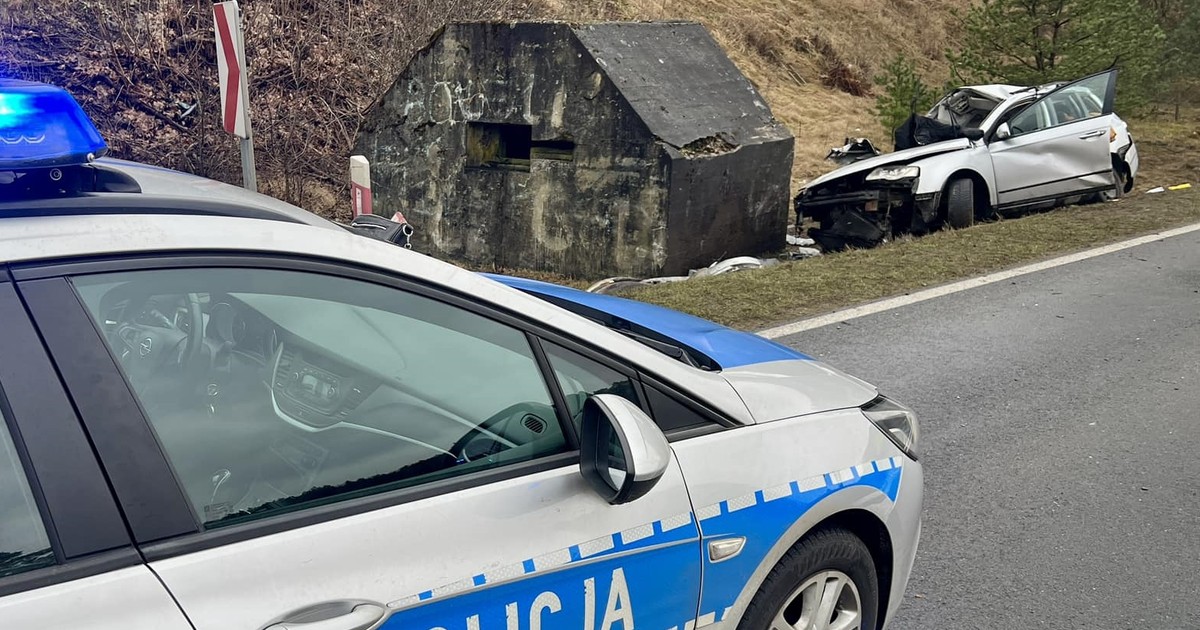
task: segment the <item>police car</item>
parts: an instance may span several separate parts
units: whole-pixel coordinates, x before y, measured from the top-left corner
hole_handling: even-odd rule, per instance
[[[68,93],[46,85],[0,81],[0,415],[0,626],[6,629],[388,630],[638,630],[880,628],[900,605],[919,537],[922,484],[917,421],[909,410],[861,382],[779,344],[657,307],[525,280],[482,276],[359,234],[280,202],[205,179],[104,158],[105,142]]]

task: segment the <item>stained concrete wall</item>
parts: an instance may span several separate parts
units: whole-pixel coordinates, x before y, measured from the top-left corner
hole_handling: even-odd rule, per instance
[[[772,251],[784,245],[793,139],[703,28],[689,23],[639,24],[614,23],[579,27],[555,23],[451,24],[418,54],[368,117],[355,150],[370,158],[376,209],[389,215],[399,208],[417,229],[414,248],[482,266],[551,270],[581,277],[674,275],[723,257]],[[530,125],[529,138],[553,149],[530,158],[524,170],[478,166],[496,153],[491,130],[480,135],[481,124]]]
[[[618,270],[633,274],[657,273],[665,259],[666,162],[661,160],[656,142],[630,108],[622,106],[619,94],[565,25],[466,24],[448,26],[429,48],[419,53],[368,119],[356,150],[371,159],[375,204],[388,213],[399,208],[417,229],[414,248],[482,265],[568,271],[584,277],[600,276]],[[466,147],[469,122],[532,124],[532,139],[575,142],[573,160],[532,159],[527,172],[469,166]]]
[[[675,270],[690,269],[730,257],[778,251],[784,248],[787,228],[791,165],[793,161],[793,142],[742,145],[733,151],[710,156],[689,158],[672,149],[673,158],[669,167],[671,187],[669,195],[667,222],[667,257],[663,268]]]

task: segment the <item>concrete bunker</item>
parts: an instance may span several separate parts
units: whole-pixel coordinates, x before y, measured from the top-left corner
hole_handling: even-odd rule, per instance
[[[676,274],[729,256],[766,253],[784,247],[794,140],[749,81],[737,69],[702,26],[686,22],[571,24],[570,23],[462,23],[447,25],[411,62],[368,114],[355,150],[371,159],[375,205],[387,215],[399,209],[418,229],[413,244],[416,249],[481,266],[546,270],[582,277]]]

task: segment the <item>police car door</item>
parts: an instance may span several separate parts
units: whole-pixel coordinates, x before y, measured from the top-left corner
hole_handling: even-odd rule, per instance
[[[72,278],[46,277],[21,285],[80,407],[107,404],[113,417],[145,416],[141,430],[161,445],[161,453],[139,454],[140,483],[115,488],[127,511],[158,522],[153,539],[140,539],[142,553],[198,630],[258,630],[263,628],[473,630],[682,628],[694,619],[699,595],[700,541],[679,467],[666,447],[660,477],[644,497],[613,505],[581,477],[576,421],[588,411],[588,393],[637,399],[628,375],[610,369],[565,340],[535,337],[522,323],[464,300],[379,275],[345,276],[345,269],[282,260],[228,259],[214,266],[211,259],[162,261],[169,268],[129,271],[72,266]],[[128,387],[92,388],[96,374],[118,370],[126,376]],[[107,466],[121,468],[129,458],[117,449],[101,453]],[[636,445],[611,441],[618,455],[636,456]]]
[[[0,283],[0,399],[0,628],[7,630],[66,628],[85,630],[188,630],[192,629],[168,592],[138,556],[87,437],[11,282]]]

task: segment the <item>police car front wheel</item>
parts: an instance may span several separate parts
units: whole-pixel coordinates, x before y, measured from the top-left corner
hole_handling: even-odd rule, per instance
[[[738,630],[875,630],[879,600],[877,575],[869,550],[859,538],[844,530],[830,529],[816,532],[802,540],[787,553],[770,573],[748,608]]]

